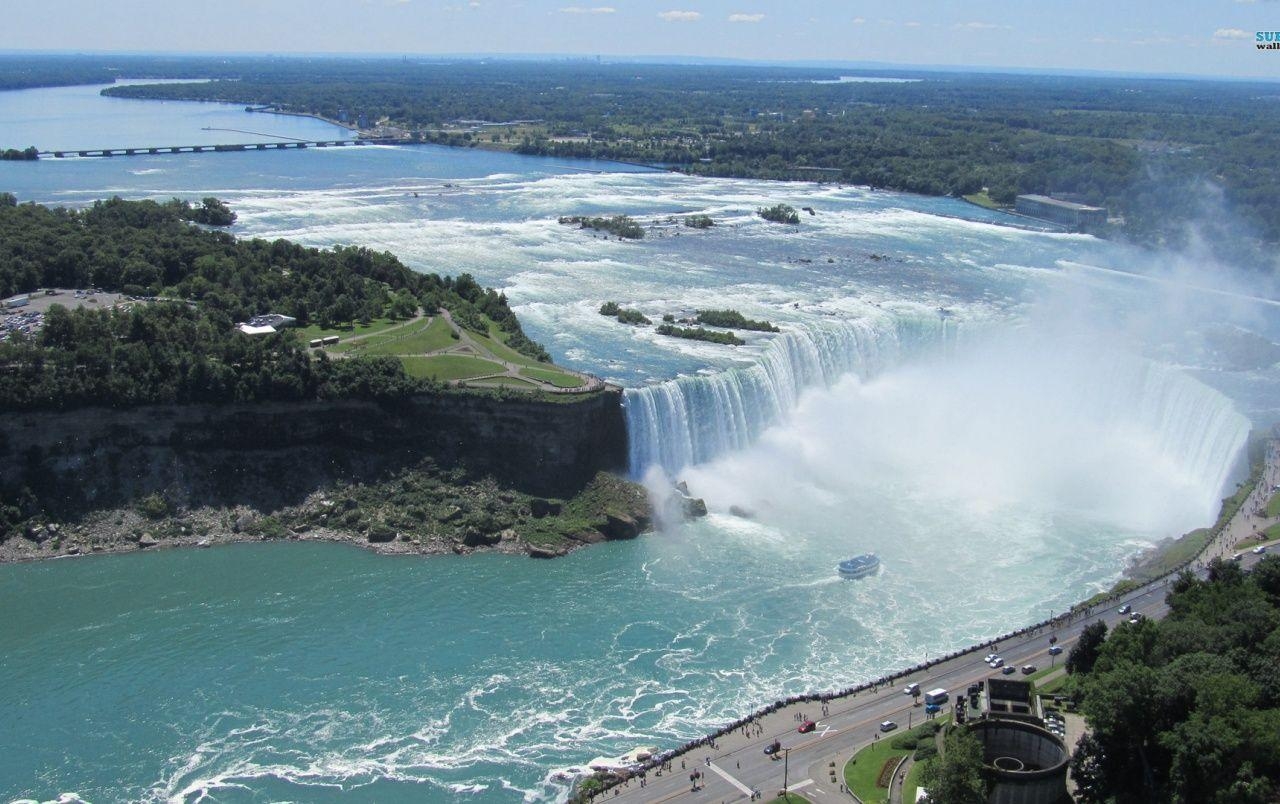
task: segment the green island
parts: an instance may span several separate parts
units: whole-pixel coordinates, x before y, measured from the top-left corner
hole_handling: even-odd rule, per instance
[[[747,343],[732,332],[713,331],[700,327],[679,327],[669,323],[663,323],[656,328],[656,332],[662,335],[690,340],[695,340],[721,344],[738,346]]]
[[[697,214],[688,216],[684,220],[684,225],[689,228],[698,229],[708,229],[716,226],[714,221],[708,214]]]
[[[757,215],[767,221],[786,224],[797,225],[800,223],[799,215],[796,209],[784,203],[780,203],[770,207],[757,209]]]
[[[559,223],[563,225],[576,225],[581,228],[607,232],[620,238],[631,239],[643,239],[645,230],[633,219],[626,215],[616,215],[611,217],[565,216],[558,219]]]
[[[751,331],[774,332],[780,332],[779,328],[767,321],[748,319],[737,310],[729,309],[722,310],[697,310],[696,315],[696,321],[700,324],[725,328],[737,328]]]
[[[653,322],[647,317],[637,310],[621,308],[616,302],[609,301],[602,305],[599,311],[601,315],[616,318],[619,322],[632,325],[645,326],[649,325]]]
[[[625,463],[625,441],[616,389],[553,364],[544,349],[524,334],[504,295],[482,287],[465,273],[453,278],[412,272],[392,255],[356,247],[308,248],[282,240],[241,240],[219,230],[236,218],[222,201],[100,201],[80,210],[48,208],[0,193],[0,294],[21,299],[24,306],[6,316],[0,347],[0,449],[13,457],[0,470],[0,560],[256,538],[324,538],[373,545],[384,551],[463,552],[482,547],[549,557],[603,538],[632,538],[648,526],[648,503],[642,490],[607,473]],[[553,441],[558,459],[545,458]],[[79,466],[73,483],[66,466]]]

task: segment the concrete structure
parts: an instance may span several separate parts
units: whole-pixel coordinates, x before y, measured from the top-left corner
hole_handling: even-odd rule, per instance
[[[1060,804],[1070,801],[1065,785],[1070,752],[1060,739],[1046,730],[1029,723],[998,718],[993,718],[975,722],[965,727],[983,744],[984,774],[992,783],[988,804]]]
[[[254,316],[248,320],[247,324],[254,327],[273,327],[276,329],[281,329],[294,326],[296,323],[296,318],[276,313],[270,313],[262,315]]]
[[[1056,199],[1041,195],[1030,194],[1016,196],[1015,211],[1020,214],[1049,221],[1067,226],[1076,231],[1095,231],[1105,226],[1107,219],[1107,209]]]
[[[273,334],[278,330],[271,326],[256,326],[246,323],[242,323],[237,326],[237,330],[243,334],[254,336],[258,335]]]
[[[4,300],[3,303],[4,308],[10,309],[27,306],[30,302],[30,298],[29,294],[21,294],[10,297]]]

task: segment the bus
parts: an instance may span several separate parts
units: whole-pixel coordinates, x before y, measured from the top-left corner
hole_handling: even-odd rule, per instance
[[[940,706],[945,705],[948,701],[948,690],[941,688],[936,688],[925,693],[924,698],[924,702],[926,706]]]

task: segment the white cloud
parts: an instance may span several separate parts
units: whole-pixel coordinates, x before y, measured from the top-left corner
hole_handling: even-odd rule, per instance
[[[701,12],[693,11],[687,11],[672,10],[661,12],[657,15],[666,22],[692,22],[700,20],[702,16]]]
[[[976,30],[990,30],[1000,28],[1005,28],[1010,27],[987,22],[975,21],[964,23],[957,23],[954,27],[959,29]]]
[[[865,24],[867,20],[862,17],[856,17],[851,21],[856,25]]]
[[[559,12],[569,14],[612,14],[616,12],[616,8],[603,6],[595,7],[587,7],[571,6],[561,8]]]
[[[921,27],[922,23],[918,21],[909,21],[904,23],[904,26],[913,28],[917,27]]]
[[[734,13],[729,15],[728,21],[736,23],[757,23],[765,18],[765,14],[761,13]]]
[[[1250,34],[1242,29],[1234,28],[1218,28],[1213,35],[1213,39],[1218,40],[1247,40],[1253,38]]]

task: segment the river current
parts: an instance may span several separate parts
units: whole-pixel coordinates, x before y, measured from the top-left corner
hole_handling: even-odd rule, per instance
[[[506,556],[387,558],[336,545],[260,544],[0,566],[0,799],[47,798],[74,792],[87,801],[547,801],[566,795],[557,770],[639,745],[673,746],[784,694],[846,686],[1045,617],[1116,581],[1128,559],[1159,540],[1206,523],[1235,474],[1249,423],[1275,421],[1280,378],[1265,346],[1280,338],[1275,307],[1206,256],[1157,254],[1039,226],[961,202],[829,185],[698,179],[626,166],[423,146],[0,162],[0,188],[28,201],[79,206],[101,197],[222,197],[238,212],[237,235],[389,249],[417,270],[470,274],[506,292],[527,330],[561,362],[625,386],[633,472],[662,496],[676,478],[709,502],[708,518],[544,563]],[[227,128],[269,137],[335,138],[344,132],[317,120],[248,113],[230,106],[103,99],[92,87],[0,94],[7,147],[112,147],[195,144]],[[598,315],[610,299],[656,318],[727,306],[780,325],[781,334],[749,333],[742,348],[672,340]],[[627,243],[556,223],[559,215],[633,214],[648,230],[644,240]],[[836,561],[869,550],[881,555],[883,572],[856,584],[835,577]],[[780,201],[813,209],[797,228],[766,223],[753,211]],[[712,215],[718,226],[697,232],[679,221],[694,211]]]

